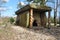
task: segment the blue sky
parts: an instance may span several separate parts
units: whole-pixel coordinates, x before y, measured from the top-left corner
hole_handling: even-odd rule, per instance
[[[6,6],[7,10],[2,12],[1,11],[1,16],[7,16],[12,17],[10,16],[15,16],[15,11],[17,11],[17,5],[19,1],[21,2],[26,0],[10,0],[6,3],[2,5]]]
[[[17,5],[19,1],[21,2],[26,0],[9,0],[7,3],[4,4],[4,6],[8,6],[6,7],[7,9],[7,10],[2,12],[2,15],[1,16],[9,16],[10,18],[11,16],[15,16],[15,11],[19,10],[17,9]],[[52,6],[53,7],[54,5],[52,3],[47,3],[48,4],[48,6]],[[53,14],[54,13],[52,9],[51,15],[53,16]],[[50,5],[49,4],[50,4]]]
[[[3,5],[8,7],[6,7],[7,9],[8,10],[1,12],[4,13],[0,16],[14,16],[15,12],[17,9],[17,4],[18,0],[9,0],[8,2]]]

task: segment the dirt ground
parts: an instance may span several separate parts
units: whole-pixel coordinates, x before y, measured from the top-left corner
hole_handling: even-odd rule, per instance
[[[28,29],[30,28],[25,28],[20,26],[10,25],[12,24],[8,25],[0,25],[0,40],[60,40],[60,28],[52,28],[48,29],[43,27]]]

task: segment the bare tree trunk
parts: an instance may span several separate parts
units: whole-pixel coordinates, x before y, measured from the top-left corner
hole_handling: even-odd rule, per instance
[[[57,18],[57,11],[54,10],[54,24],[55,28],[57,24],[56,16]]]
[[[56,28],[57,24],[57,12],[58,4],[58,0],[56,2],[56,9],[54,11],[54,25]]]
[[[60,11],[59,13],[59,27],[60,25]]]

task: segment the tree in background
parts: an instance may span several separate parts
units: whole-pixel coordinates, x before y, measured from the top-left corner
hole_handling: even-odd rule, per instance
[[[54,17],[51,17],[51,23],[54,23]]]
[[[29,5],[31,1],[32,1],[34,0],[26,0],[28,3]]]
[[[38,4],[44,6],[46,2],[45,0],[24,0],[26,1],[24,2],[20,2],[19,0],[17,8],[18,6],[19,9],[25,6],[27,3],[24,3],[27,2],[29,3],[27,4],[33,3],[37,4],[40,3]]]
[[[31,3],[29,2],[34,1],[32,2],[37,4],[38,2],[40,5],[44,5],[45,4],[45,0],[27,0],[27,2]]]
[[[60,5],[60,4],[59,0],[48,0],[47,2],[53,3],[54,5],[54,7],[50,7],[54,10],[54,26],[58,25],[57,24],[57,15],[58,9]]]
[[[10,21],[11,24],[15,21],[13,17],[12,18],[11,16]]]

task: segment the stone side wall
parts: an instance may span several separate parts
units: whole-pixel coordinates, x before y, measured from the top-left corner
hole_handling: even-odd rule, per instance
[[[27,10],[26,12],[22,13],[18,15],[17,14],[18,25],[20,26],[24,26],[24,27],[28,26],[29,20],[28,21],[29,17],[28,12]],[[28,15],[28,19],[27,17]]]

